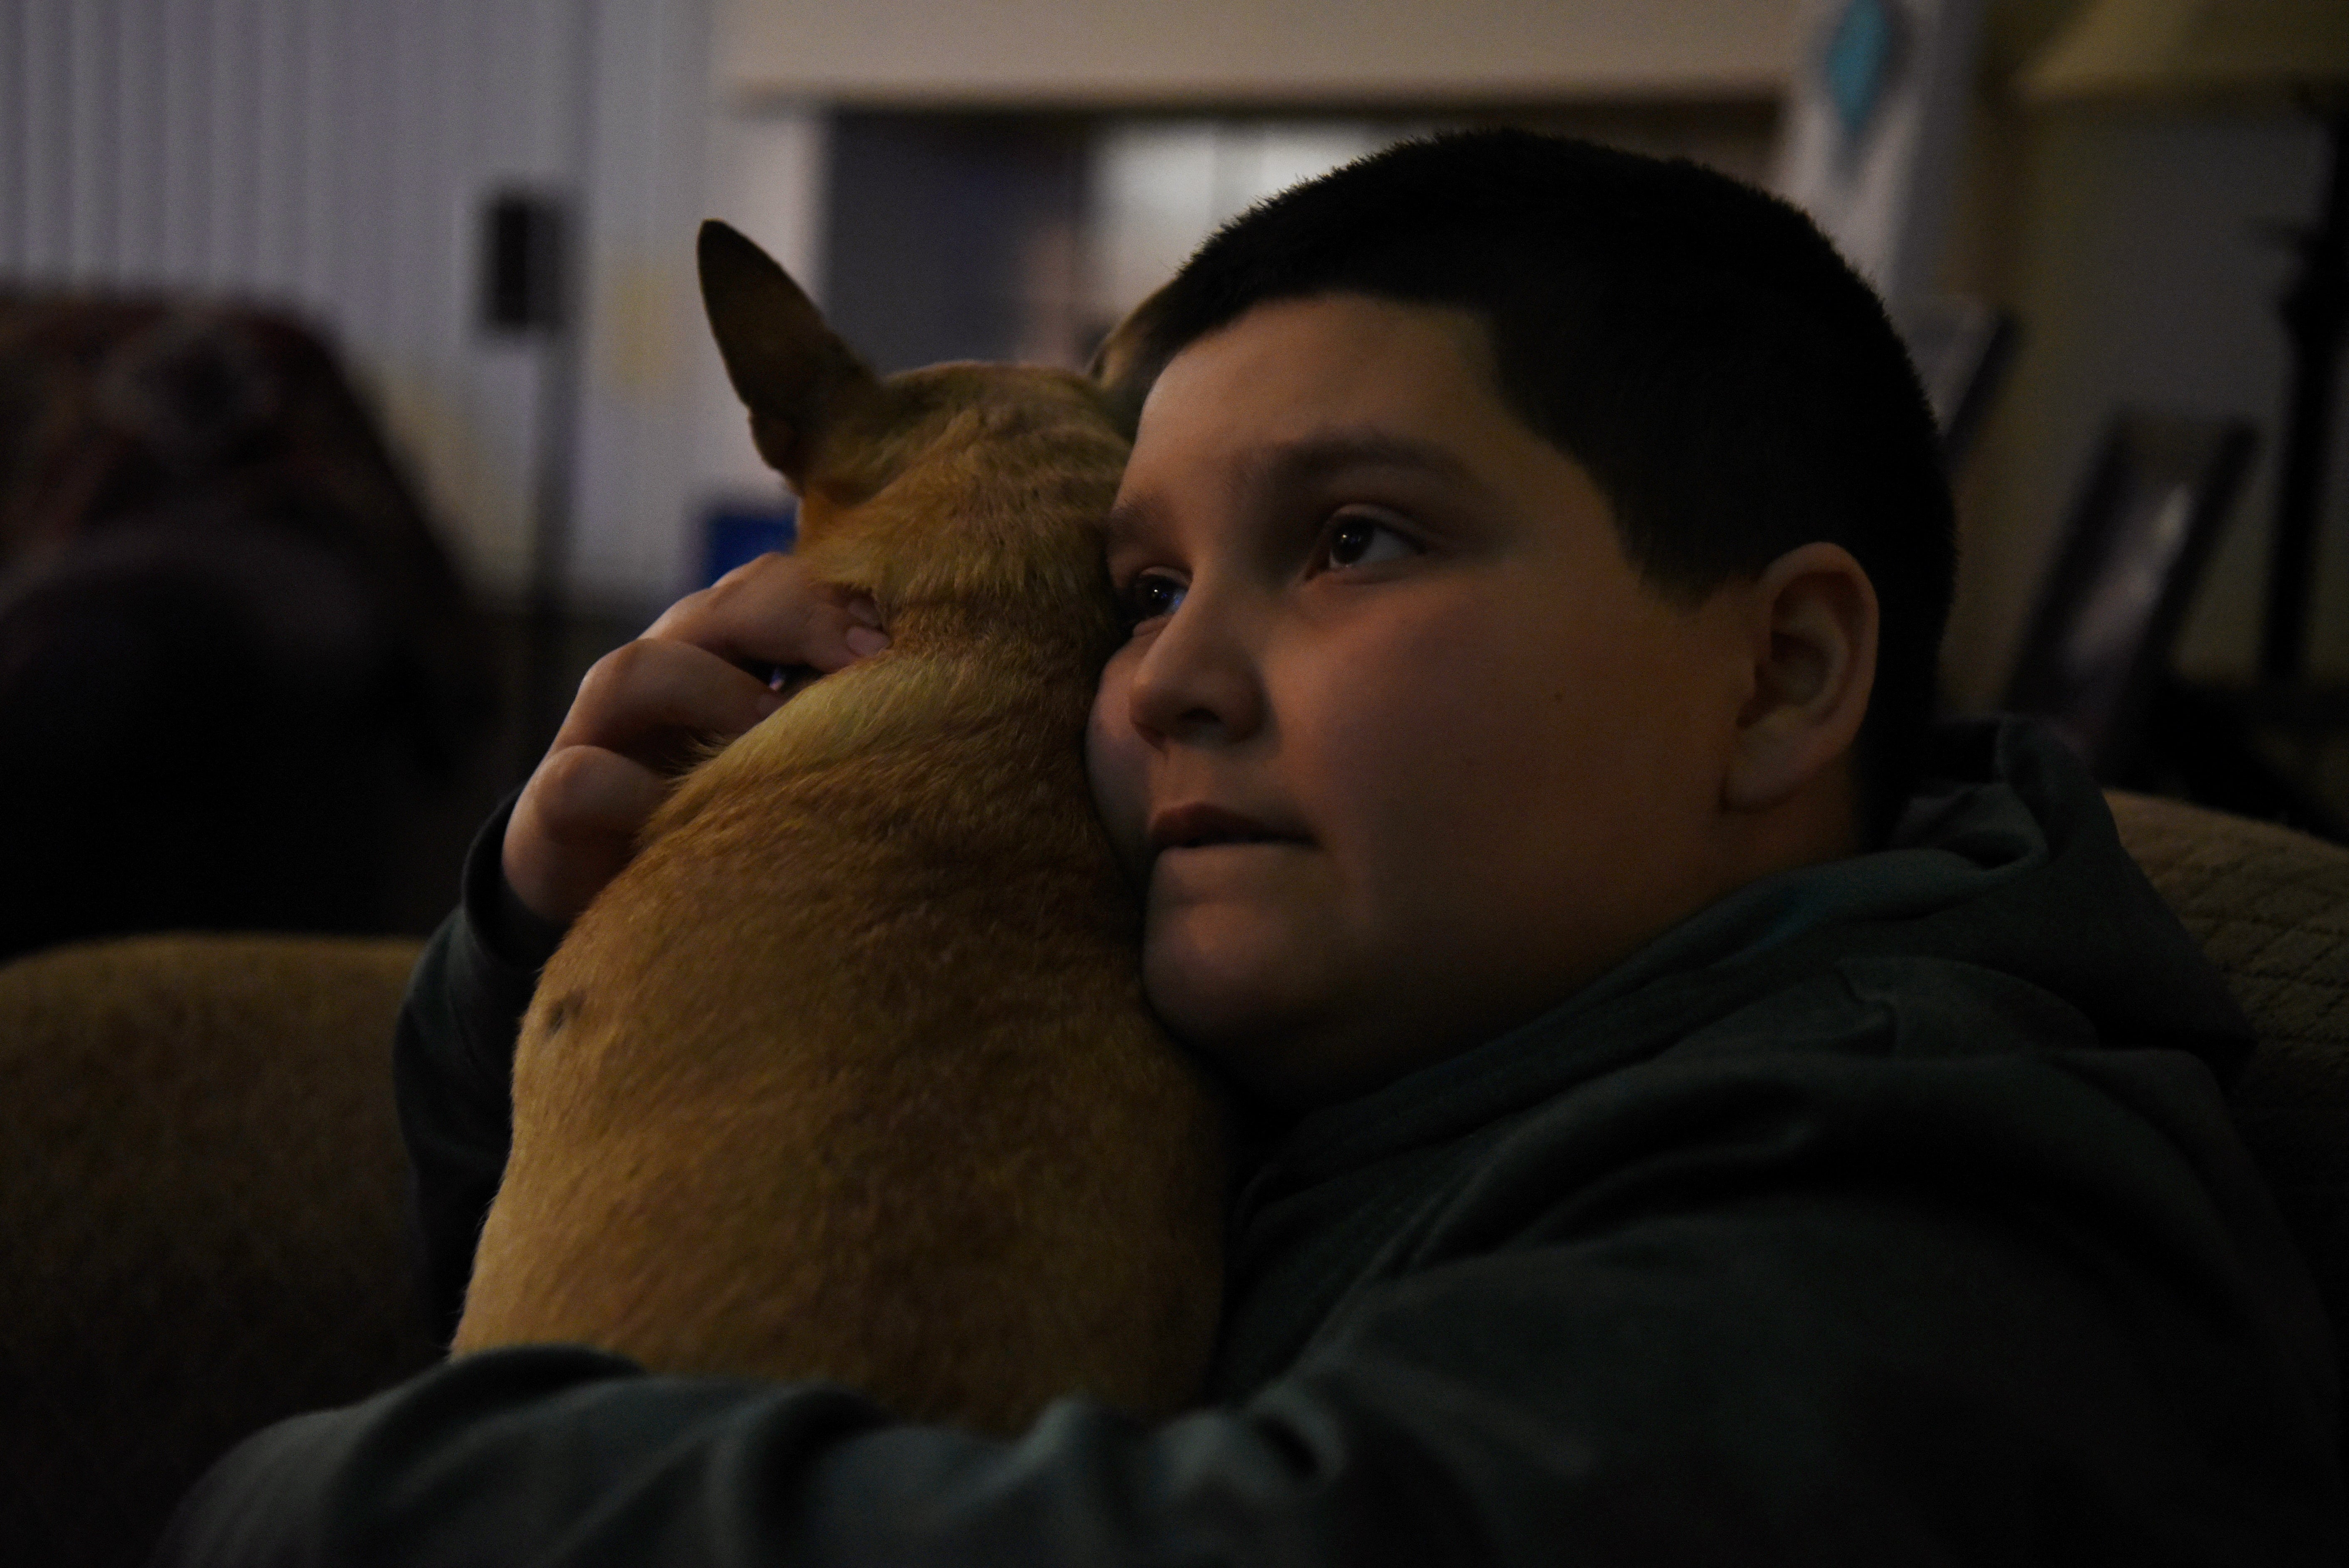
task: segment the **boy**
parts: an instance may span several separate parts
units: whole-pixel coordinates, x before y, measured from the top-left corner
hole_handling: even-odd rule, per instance
[[[2340,1561],[2344,1542],[2330,1338],[2225,1113],[2215,1083],[2249,1045],[2225,992],[2128,861],[2088,780],[2027,728],[1924,729],[1951,572],[1949,506],[1922,399],[1878,304],[1797,214],[1713,174],[1573,144],[1499,132],[1401,147],[1252,211],[1207,244],[1154,307],[1124,377],[1146,395],[1107,551],[1134,634],[1104,671],[1087,748],[1103,820],[1146,894],[1144,982],[1166,1023],[1243,1085],[1268,1130],[1232,1217],[1230,1297],[1206,1405],[1155,1429],[1072,1401],[1015,1444],[898,1425],[846,1391],[658,1377],[578,1348],[529,1347],[469,1357],[360,1406],[274,1428],[225,1461],[183,1511],[167,1557],[221,1563],[1631,1562]],[[442,1307],[451,1310],[506,1142],[504,1075],[533,962],[625,858],[682,734],[739,732],[776,701],[744,663],[841,666],[885,634],[777,557],[682,603],[591,676],[545,762],[469,864],[466,903],[420,967],[401,1037],[400,1088]]]

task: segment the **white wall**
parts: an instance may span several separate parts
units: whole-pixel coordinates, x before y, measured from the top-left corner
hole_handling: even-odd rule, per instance
[[[2203,679],[2248,680],[2255,660],[2288,354],[2275,306],[2293,263],[2276,231],[2309,221],[2317,208],[2323,166],[2322,131],[2287,110],[2258,116],[2026,111],[2004,107],[2008,192],[1991,210],[1967,218],[1985,255],[1955,257],[1968,286],[1982,286],[2017,311],[2024,335],[2010,386],[1985,430],[1977,470],[1966,489],[1966,545],[1950,645],[1951,686],[1968,705],[1987,705],[2000,690],[2024,619],[2107,418],[2124,406],[2248,418],[2260,427],[2262,445],[2250,487],[2219,546],[2178,650],[2181,666]],[[2309,657],[2315,673],[2333,679],[2349,674],[2349,398],[2338,406],[2331,475],[2323,500]]]
[[[1266,102],[1291,106],[1367,101],[1731,95],[1774,91],[1787,77],[1795,0],[719,0],[718,36],[721,83],[730,94],[783,94],[861,103],[1065,103],[1174,106]]]

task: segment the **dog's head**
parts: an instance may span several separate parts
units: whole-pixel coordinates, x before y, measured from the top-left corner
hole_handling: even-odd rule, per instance
[[[1112,400],[1095,383],[1075,374],[1040,367],[952,363],[880,378],[827,326],[809,297],[754,243],[725,224],[710,221],[699,232],[698,261],[705,306],[730,380],[748,407],[757,449],[800,495],[802,551],[820,557],[826,575],[868,585],[885,606],[946,601],[1084,597],[1106,603],[1096,527],[1113,497],[1131,434]]]

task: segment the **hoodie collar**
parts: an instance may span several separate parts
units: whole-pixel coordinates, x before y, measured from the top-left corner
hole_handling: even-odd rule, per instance
[[[2063,745],[2030,721],[2004,718],[1943,725],[1933,735],[1925,778],[1884,849],[1763,878],[1699,912],[1545,1014],[1470,1051],[1416,1070],[1361,1098],[1309,1113],[1288,1130],[1271,1161],[1289,1181],[1310,1180],[1414,1146],[1457,1136],[1654,1053],[1747,1002],[1861,955],[1939,958],[1995,969],[2043,986],[2081,1010],[2111,1043],[2167,1046],[2193,1051],[2227,1079],[2251,1049],[2251,1031],[2220,980],[2121,845],[2100,792]]]

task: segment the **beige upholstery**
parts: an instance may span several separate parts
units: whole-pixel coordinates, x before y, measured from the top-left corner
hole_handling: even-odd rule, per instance
[[[244,1434],[285,1415],[359,1398],[426,1365],[436,1354],[411,1292],[403,1161],[388,1087],[392,1026],[416,943],[226,936],[137,938],[53,950],[0,966],[0,1562],[88,1565],[141,1563],[171,1504],[212,1459]]]
[[[137,1564],[176,1497],[213,1457],[242,1435],[280,1416],[357,1398],[429,1363],[435,1356],[410,1294],[403,1166],[389,1090],[390,1029],[416,944],[261,937],[139,938],[52,951],[0,968],[0,1561]],[[2309,1258],[2336,1326],[2349,1325],[2349,852],[2301,835],[2158,799],[2111,797],[2125,842],[2230,981],[2263,1039],[2237,1095],[2243,1129]]]
[[[2237,1121],[2302,1246],[2340,1338],[2349,1342],[2349,851],[2302,834],[2167,800],[2115,792],[2109,798],[2124,843],[2228,982],[2261,1042],[2234,1092]]]

